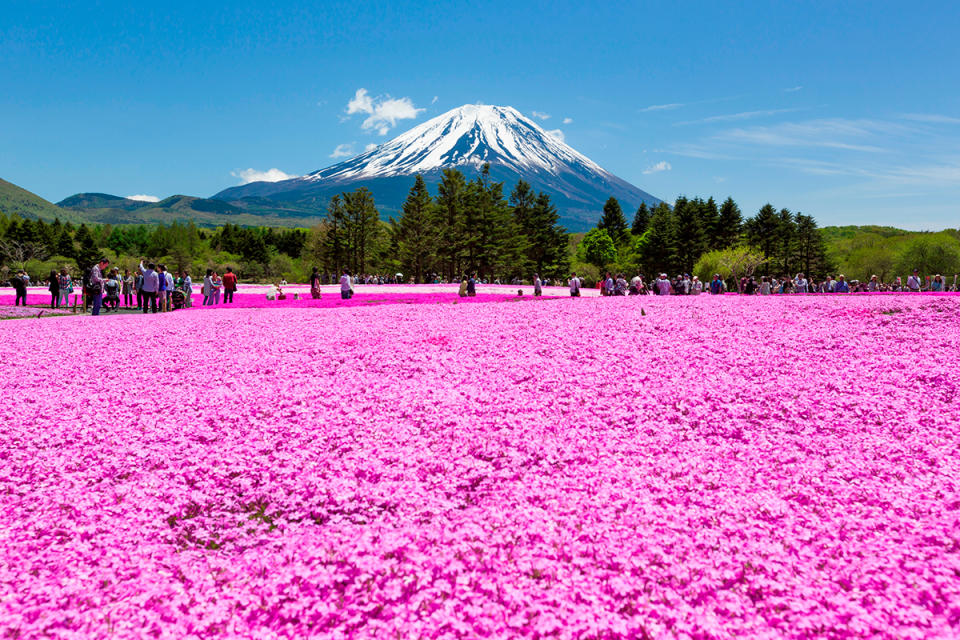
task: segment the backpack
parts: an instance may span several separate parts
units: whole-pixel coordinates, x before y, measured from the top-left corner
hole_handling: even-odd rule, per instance
[[[82,278],[83,289],[87,290],[92,288],[91,280],[90,280],[92,272],[92,267],[85,269]]]

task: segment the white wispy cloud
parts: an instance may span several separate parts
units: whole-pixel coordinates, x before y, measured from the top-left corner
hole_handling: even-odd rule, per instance
[[[548,120],[551,116],[550,114],[538,111],[534,110],[536,111],[532,111],[532,115],[536,118],[543,120]]]
[[[546,133],[555,138],[556,138],[562,142],[565,142],[565,136],[562,130],[558,129],[550,130],[546,131]]]
[[[563,124],[569,124],[573,123],[573,119],[569,117],[565,117],[562,121]]]
[[[799,86],[796,86],[784,89],[783,91],[787,93],[792,93],[797,92],[803,89],[803,86],[797,85]]]
[[[913,113],[911,114],[904,114],[902,117],[908,120],[919,122],[942,124],[960,124],[960,117],[949,116],[937,114],[921,114]]]
[[[375,143],[370,143],[365,146],[365,152],[367,152],[371,151],[375,149],[379,146]]]
[[[805,110],[805,107],[798,107],[794,108],[787,108],[763,110],[746,111],[737,113],[717,115],[695,120],[685,121],[674,123],[677,125],[686,125],[719,122],[736,121],[770,116],[783,113],[787,113]]]
[[[353,147],[353,143],[338,144],[329,157],[335,159],[343,157],[349,157],[355,155]]]
[[[127,199],[136,201],[156,203],[160,201],[160,198],[150,195],[139,194],[135,195],[124,196]]]
[[[679,108],[686,106],[682,103],[672,103],[668,104],[651,105],[639,110],[641,113],[646,112],[658,111],[665,110],[671,110]]]
[[[644,170],[642,174],[649,174],[666,171],[670,171],[672,167],[670,163],[665,161],[661,161]]]
[[[897,133],[907,132],[907,128],[890,122],[863,119],[853,120],[836,118],[787,123],[769,126],[761,126],[731,129],[715,135],[713,140],[775,146],[818,147],[834,149],[875,153],[886,152],[888,149],[870,143]]]
[[[433,105],[434,103],[435,105],[438,100],[438,96],[435,95],[432,99],[430,104]]]
[[[398,120],[413,119],[426,109],[416,107],[409,97],[393,98],[388,95],[372,97],[365,88],[359,88],[353,98],[349,100],[346,109],[347,118],[352,115],[362,113],[368,116],[360,126],[365,130],[374,130],[381,135],[386,135],[396,124]]]
[[[265,171],[262,171],[251,168],[237,170],[231,171],[231,175],[240,179],[242,184],[246,184],[254,182],[276,182],[300,177],[297,175],[289,174],[276,168],[271,168]]]

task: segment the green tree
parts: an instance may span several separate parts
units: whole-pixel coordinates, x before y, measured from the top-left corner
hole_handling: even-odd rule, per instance
[[[907,275],[911,274],[914,269],[918,269],[922,276],[944,275],[960,273],[960,242],[949,233],[942,232],[931,234],[923,234],[910,239],[903,247],[897,256],[896,267],[897,273],[902,275],[905,281]]]
[[[603,207],[603,213],[597,225],[597,229],[605,230],[610,238],[619,246],[627,240],[627,224],[621,206],[616,198],[610,197]]]
[[[344,209],[346,215],[350,252],[350,269],[356,273],[367,273],[367,268],[379,237],[380,228],[379,221],[379,214],[376,208],[373,196],[368,189],[362,187],[354,191],[342,194]]]
[[[462,235],[466,227],[467,185],[463,174],[455,169],[444,169],[438,188],[435,211],[435,226],[438,236],[438,257],[439,267],[450,281],[461,276],[465,268],[463,264],[464,254],[464,241]]]
[[[676,269],[676,237],[677,233],[673,210],[665,202],[661,202],[653,210],[650,222],[640,255],[640,263],[644,271],[651,276],[655,273],[665,272],[670,273]]]
[[[433,203],[423,178],[418,174],[402,208],[402,216],[396,224],[395,236],[403,272],[414,276],[416,282],[424,282],[423,278],[429,269],[436,246],[436,235],[432,225],[433,215]]]
[[[78,267],[82,273],[93,266],[99,257],[100,251],[95,242],[92,234],[90,230],[85,224],[81,224],[76,233],[75,239],[77,243],[78,247],[74,255]]]
[[[684,273],[692,273],[696,261],[705,250],[706,246],[704,228],[701,216],[702,200],[689,201],[681,196],[675,201],[673,215],[675,222],[675,246],[676,266]]]
[[[795,216],[796,230],[794,236],[795,266],[797,271],[802,271],[807,277],[818,280],[825,277],[831,269],[826,252],[826,247],[822,233],[813,217],[799,213]],[[785,275],[791,275],[788,271]]]
[[[631,233],[635,236],[640,236],[647,230],[650,220],[650,210],[645,202],[642,201],[636,212],[631,227]]]
[[[606,230],[598,228],[594,228],[587,233],[580,244],[578,249],[584,261],[602,269],[607,265],[617,262],[618,254],[616,246]]]
[[[748,245],[757,247],[768,261],[775,257],[779,243],[778,233],[780,226],[780,219],[772,204],[766,203],[755,216],[747,220],[743,227]],[[769,275],[769,262],[763,265],[763,275]]]
[[[743,224],[741,211],[735,201],[729,196],[721,205],[714,236],[709,244],[714,249],[724,249],[733,246],[739,242]]]

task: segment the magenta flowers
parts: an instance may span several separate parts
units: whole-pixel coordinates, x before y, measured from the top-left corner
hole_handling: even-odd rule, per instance
[[[923,296],[765,297],[701,296],[697,298],[560,299],[510,304],[392,304],[337,308],[217,309],[207,312],[5,321],[0,324],[0,353],[6,401],[0,411],[0,634],[10,636],[448,638],[682,638],[947,637],[960,633],[960,402],[960,298]]]

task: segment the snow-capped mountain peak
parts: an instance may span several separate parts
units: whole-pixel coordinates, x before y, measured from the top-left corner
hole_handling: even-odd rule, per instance
[[[556,175],[566,172],[593,172],[610,175],[599,166],[513,108],[489,105],[464,105],[438,116],[355,158],[305,176],[304,180],[375,178],[423,173],[443,168],[465,165],[478,166],[486,162],[521,172],[545,172]]]

